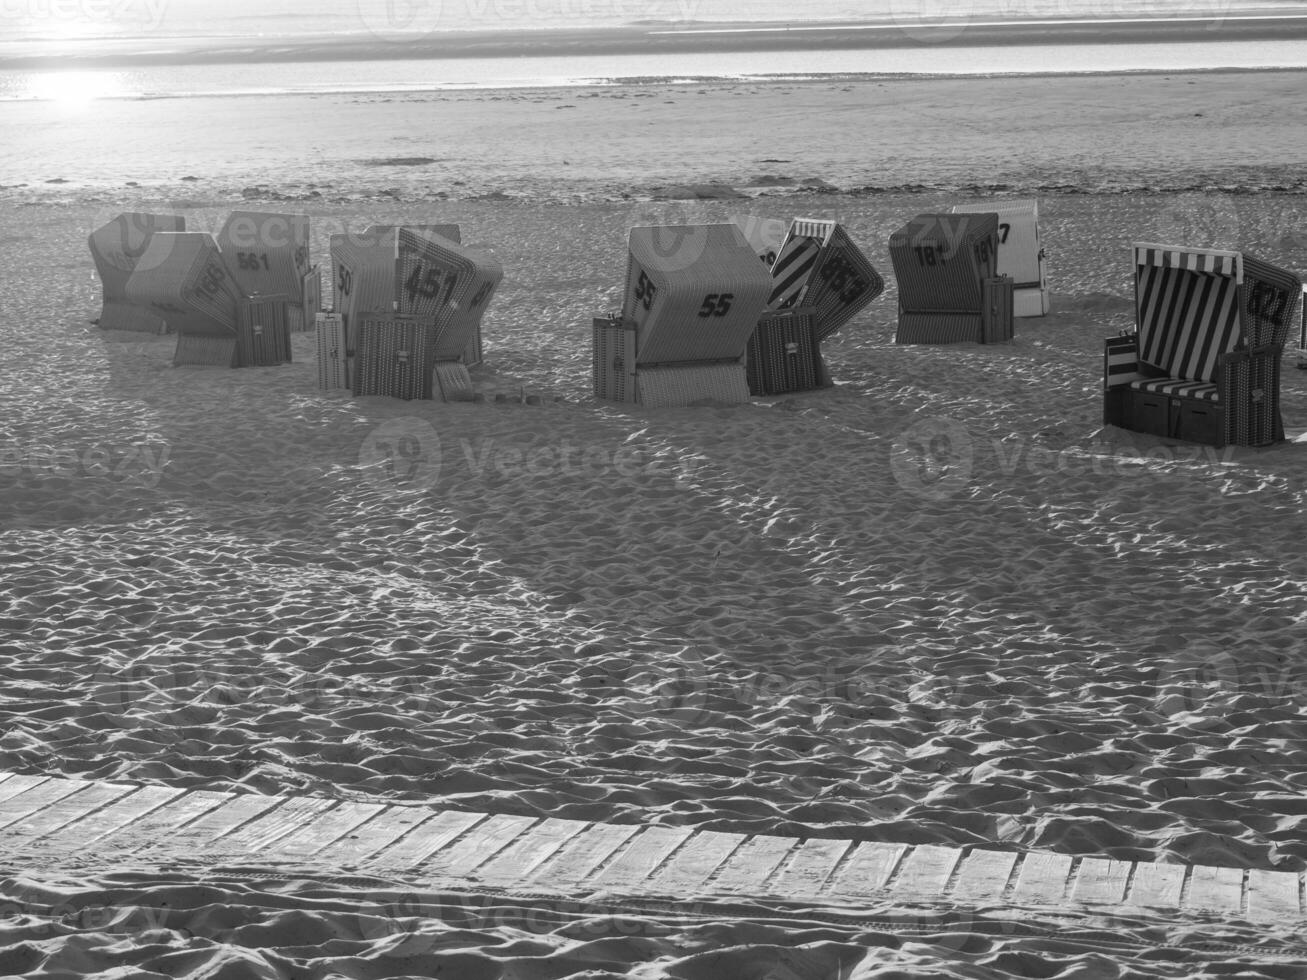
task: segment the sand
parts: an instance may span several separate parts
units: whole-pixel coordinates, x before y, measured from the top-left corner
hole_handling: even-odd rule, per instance
[[[1261,451],[1172,444],[1100,425],[1102,339],[1132,324],[1128,243],[1141,238],[1237,246],[1295,269],[1307,268],[1301,128],[1272,129],[1256,155],[1234,138],[1261,104],[1296,122],[1301,75],[1259,74],[893,83],[893,107],[872,111],[879,82],[694,88],[317,100],[344,112],[327,136],[296,99],[238,99],[250,129],[219,119],[243,153],[209,154],[216,119],[176,101],[104,104],[82,124],[105,133],[156,109],[177,126],[168,143],[110,151],[103,164],[37,130],[5,146],[0,195],[5,365],[0,383],[1,769],[203,788],[405,800],[472,810],[820,837],[1043,849],[1069,854],[1285,870],[1307,869],[1303,514],[1307,456],[1300,441]],[[1,880],[0,973],[45,977],[1127,977],[1304,976],[1301,932],[1158,916],[1102,923],[1075,911],[1010,919],[982,910],[876,908],[864,923],[827,914],[607,915],[601,909],[426,895],[385,882],[199,878],[158,869],[91,869],[76,879],[7,867]],[[170,367],[173,338],[102,332],[86,232],[123,208],[172,210],[211,230],[241,205],[307,211],[322,260],[328,233],[385,221],[455,221],[507,269],[486,321],[481,403],[404,402],[317,391],[310,335],[296,335],[293,365],[235,371]],[[628,226],[652,220],[723,220],[731,215],[838,217],[889,281],[885,294],[824,347],[836,388],[744,404],[653,411],[590,397],[589,318],[616,305]],[[977,193],[1038,193],[1054,291],[1052,316],[1021,323],[1011,346],[897,347],[887,236],[908,218]],[[1307,376],[1285,355],[1282,410],[1293,435],[1307,425]],[[931,157],[888,136],[913,116],[930,121]],[[387,468],[381,444],[407,435],[417,465]],[[778,113],[799,130],[783,147],[756,121]],[[358,162],[445,153],[439,168]],[[629,149],[643,133],[658,134],[647,161]],[[1161,159],[1131,143],[1136,137],[1176,148]],[[539,151],[536,126],[567,137]]]

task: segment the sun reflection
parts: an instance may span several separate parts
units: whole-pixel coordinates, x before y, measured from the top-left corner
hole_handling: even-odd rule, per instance
[[[123,94],[126,90],[120,75],[116,72],[94,71],[61,71],[57,72],[44,72],[33,75],[28,84],[30,97],[43,101],[50,101],[65,109],[74,109],[83,107],[94,100]]]

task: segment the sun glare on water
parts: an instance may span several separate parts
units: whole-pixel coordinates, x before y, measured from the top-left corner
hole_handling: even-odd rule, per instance
[[[38,100],[52,102],[62,109],[72,110],[85,107],[96,99],[108,98],[123,94],[126,89],[119,75],[113,72],[70,71],[36,73],[28,82],[29,96]]]

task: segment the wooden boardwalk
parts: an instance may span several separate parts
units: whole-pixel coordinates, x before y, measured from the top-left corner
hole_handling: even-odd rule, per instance
[[[1301,924],[1305,919],[1302,875],[1296,873],[1122,861],[1057,854],[737,834],[658,825],[640,826],[440,810],[418,805],[180,790],[151,786],[0,773],[0,865],[8,872],[74,870],[91,873],[130,868],[255,868],[385,878],[439,890],[558,896],[578,900],[597,895],[682,902],[762,900],[827,907],[933,903],[990,908],[1001,905],[1137,915],[1146,909]]]

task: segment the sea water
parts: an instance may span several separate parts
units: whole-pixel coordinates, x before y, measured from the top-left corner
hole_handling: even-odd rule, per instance
[[[670,0],[320,0],[311,7],[277,0],[0,0],[0,100],[171,97],[308,92],[392,91],[611,84],[617,81],[673,82],[720,78],[864,75],[1042,73],[1307,67],[1307,0],[1190,0],[1141,4],[1133,0]],[[1125,26],[1195,17],[1205,21],[1201,39],[1175,43],[1129,40],[1118,43],[976,44],[966,31],[981,24],[1092,22]],[[713,36],[722,49],[711,52],[588,53],[584,44],[562,55],[549,45],[562,31],[596,31],[664,36],[669,31]],[[537,53],[484,57],[448,57],[448,42],[460,32],[538,37]],[[1303,29],[1272,40],[1223,39],[1224,25],[1270,18],[1299,18]],[[399,57],[387,47],[427,39],[447,42],[442,56]],[[742,35],[782,34],[785,41],[775,50],[740,50],[732,42]],[[824,33],[837,30],[866,44],[814,51]],[[212,47],[231,52],[222,58],[202,57]],[[316,44],[323,57],[303,54],[305,44]],[[341,42],[354,42],[349,55],[338,53]],[[84,59],[114,56],[102,67]]]

